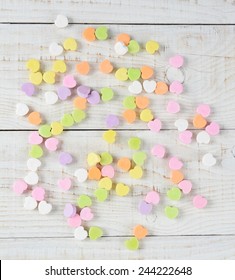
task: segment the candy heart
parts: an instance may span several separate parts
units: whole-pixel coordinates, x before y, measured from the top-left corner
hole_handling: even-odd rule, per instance
[[[68,88],[74,88],[77,84],[76,80],[75,80],[73,75],[66,75],[63,79],[63,85]]]
[[[89,180],[95,180],[99,181],[101,178],[101,172],[99,168],[95,166],[91,167],[90,167],[88,172],[88,176]]]
[[[128,52],[132,54],[138,53],[140,49],[139,43],[138,42],[134,40],[130,40],[129,44],[128,45]]]
[[[118,126],[119,124],[119,120],[118,116],[114,115],[108,115],[106,118],[106,126],[109,128],[113,128]]]
[[[207,124],[206,118],[205,120],[204,117],[198,114],[196,114],[193,119],[193,124],[195,128],[200,129],[204,128]]]
[[[205,154],[202,158],[202,164],[207,167],[211,167],[215,165],[216,163],[216,158],[210,153]]]
[[[183,57],[179,55],[174,55],[176,56],[170,57],[169,62],[169,63],[172,67],[179,68],[182,66],[183,66],[184,62],[184,58]]]
[[[55,104],[58,100],[58,97],[56,93],[52,91],[49,91],[45,92],[45,98],[46,104],[51,105]]]
[[[145,66],[147,65],[141,67],[141,75],[142,79],[146,80],[152,77],[154,73],[153,68],[149,66]]]
[[[96,27],[95,34],[96,38],[99,40],[106,40],[108,37],[108,28],[104,26],[102,26],[97,28]]]
[[[39,130],[38,130],[40,135],[45,138],[49,138],[51,135],[51,126],[47,124],[43,125],[42,124],[39,128]]]
[[[66,100],[70,95],[71,97],[72,92],[71,91],[68,87],[64,86],[60,86],[57,90],[57,93],[60,100]]]
[[[140,109],[146,109],[148,107],[149,103],[149,98],[146,96],[137,96],[136,99],[136,106]]]
[[[172,100],[168,102],[167,107],[166,109],[168,113],[172,113],[174,114],[179,112],[180,110],[180,106],[178,102],[174,101],[172,101]]]
[[[36,172],[29,172],[24,178],[24,180],[27,184],[32,185],[36,185],[38,183],[39,179],[39,178]]]
[[[61,120],[61,123],[63,127],[70,127],[74,124],[74,120],[71,114],[64,114]]]
[[[183,89],[183,85],[179,82],[177,81],[173,81],[170,85],[169,89],[171,93],[173,93],[177,95],[181,94],[182,93],[184,88]]]
[[[40,62],[36,59],[29,59],[26,63],[26,68],[29,70],[34,73],[38,71],[39,71],[40,67]]]
[[[18,194],[22,194],[23,192],[27,190],[28,186],[25,182],[24,180],[20,179],[19,179],[15,181],[13,185],[13,191]]]
[[[142,178],[143,174],[143,171],[141,167],[139,166],[135,166],[134,168],[129,171],[130,178],[131,177],[135,179],[139,179]]]
[[[115,52],[119,55],[125,55],[128,51],[128,47],[122,42],[119,41],[115,43],[114,48]]]
[[[76,70],[79,74],[83,75],[87,75],[90,71],[90,63],[89,65],[88,61],[83,61],[79,62],[76,66]]]
[[[192,137],[193,135],[191,131],[186,131],[188,130],[180,132],[179,136],[179,140],[183,143],[186,144],[190,144],[192,141]]]
[[[73,118],[76,123],[80,123],[81,121],[85,119],[86,115],[86,114],[83,110],[77,109],[76,109],[72,112],[72,116]]]
[[[68,18],[66,16],[62,15],[57,15],[57,16],[54,23],[55,23],[56,27],[61,28],[66,28],[64,27],[68,26]]]
[[[37,125],[41,124],[42,120],[40,113],[38,112],[32,111],[34,112],[32,112],[28,115],[28,119],[29,123],[34,124],[32,125]]]
[[[131,162],[129,158],[123,157],[124,158],[120,158],[117,163],[118,167],[124,171],[128,171],[131,167]]]
[[[182,168],[183,167],[183,163],[177,158],[176,157],[172,157],[171,159],[170,157],[169,164],[169,168],[173,170],[178,170]]]
[[[40,187],[35,187],[32,191],[32,196],[36,201],[40,201],[44,200],[45,195],[45,191],[44,188]]]
[[[99,155],[95,153],[89,153],[87,156],[87,162],[89,166],[93,166],[100,162],[101,158],[100,155]]]
[[[125,81],[128,80],[128,73],[126,68],[119,68],[115,73],[116,80],[117,79],[121,81]]]
[[[163,158],[165,155],[165,147],[161,145],[155,145],[151,150],[151,154],[159,158]]]
[[[54,72],[59,73],[65,73],[67,69],[67,67],[64,61],[62,60],[57,60],[53,62],[53,67],[52,67]]]
[[[45,215],[49,214],[50,213],[52,209],[52,205],[43,200],[44,201],[40,201],[38,205],[38,209],[40,214]]]
[[[46,150],[52,151],[56,151],[58,147],[59,141],[57,138],[51,137],[52,138],[48,138],[45,142],[45,147],[48,149]]]
[[[181,189],[184,194],[186,194],[190,193],[191,189],[192,189],[192,185],[191,181],[187,180],[182,180],[184,181],[181,181],[178,185],[180,189]]]
[[[123,101],[123,106],[128,109],[134,109],[136,108],[136,104],[135,100],[136,100],[134,96],[127,96]]]
[[[145,122],[150,122],[154,118],[151,110],[149,109],[145,109],[141,111],[140,115],[140,119]]]
[[[210,136],[206,131],[202,131],[198,133],[196,139],[196,141],[200,144],[208,144],[210,141]]]
[[[77,43],[75,39],[73,38],[68,38],[63,42],[63,46],[65,50],[69,50],[73,51],[77,50]]]
[[[130,35],[125,33],[120,33],[122,34],[118,34],[116,38],[116,41],[120,41],[124,43],[126,45],[128,45],[130,41]]]
[[[212,136],[218,135],[220,132],[220,126],[215,122],[211,122],[210,125],[208,125],[205,129],[208,134]]]
[[[145,91],[145,92],[149,93],[153,93],[156,88],[156,82],[153,80],[145,80],[143,83],[143,87]]]
[[[80,215],[79,215],[75,213],[75,215],[67,219],[67,222],[69,226],[73,228],[77,228],[77,227],[81,226],[82,221]]]
[[[96,40],[95,33],[95,28],[89,27],[88,27],[84,29],[83,34],[82,34],[85,39],[91,42],[91,41],[95,41]]]
[[[184,179],[184,175],[181,171],[177,170],[173,170],[172,172],[171,170],[171,175],[170,177],[171,181],[175,184],[177,184],[183,180]]]
[[[48,71],[44,73],[43,76],[43,80],[48,84],[54,84],[55,82],[55,72],[51,71]]]
[[[169,219],[173,219],[177,217],[179,213],[179,211],[177,207],[172,206],[169,206],[165,207],[165,214]]]
[[[31,83],[25,83],[21,86],[21,90],[28,96],[33,96],[35,93],[35,86]]]
[[[43,142],[43,138],[41,137],[37,131],[34,131],[30,133],[28,137],[28,142],[33,145],[41,144]]]
[[[91,211],[92,210],[88,207],[86,207],[82,209],[80,213],[80,215],[81,219],[85,221],[89,221],[93,219],[94,215]]]
[[[153,206],[152,204],[148,203],[147,202],[143,200],[143,201],[140,202],[138,206],[139,212],[143,215],[147,215],[151,213]]]
[[[28,111],[29,113],[29,108],[26,104],[22,103],[17,103],[16,106],[16,115],[19,116],[23,116],[27,115]]]
[[[81,183],[85,182],[87,180],[88,174],[87,170],[82,168],[77,169],[74,173],[74,174],[77,178],[78,182]]]
[[[171,189],[167,191],[167,197],[172,200],[180,200],[181,196],[181,192],[179,188],[175,187],[172,187]]]
[[[160,120],[159,119],[155,119],[152,121],[148,122],[148,127],[151,131],[155,132],[159,132],[161,130],[162,124]]]
[[[137,225],[133,230],[133,232],[134,236],[138,239],[142,239],[147,236],[148,232],[148,230],[144,227],[141,225]]]
[[[37,171],[37,170],[41,165],[41,161],[35,158],[29,158],[27,161],[27,166],[30,171],[35,171],[33,172]]]
[[[177,81],[181,83],[185,82],[184,81],[184,75],[181,69],[176,68],[172,67],[169,67],[166,72],[166,76],[169,82],[171,83],[175,81]]]
[[[35,73],[30,73],[29,79],[32,84],[36,85],[40,85],[43,79],[42,73],[41,72],[37,72]]]
[[[39,158],[43,156],[43,152],[42,148],[38,145],[32,145],[30,150],[29,152],[29,156],[35,158]]]
[[[61,123],[57,122],[53,122],[52,124],[51,122],[51,134],[54,135],[60,135],[63,131],[63,127]]]
[[[94,194],[99,202],[102,202],[106,200],[108,196],[108,190],[99,188],[95,190]]]
[[[202,196],[198,195],[196,195],[195,197],[194,195],[193,202],[194,207],[198,208],[199,209],[205,208],[207,204],[207,199]]]
[[[139,242],[137,238],[135,237],[131,237],[131,238],[125,241],[125,245],[128,250],[130,250],[134,251],[138,249],[139,247]]]
[[[115,174],[114,168],[110,165],[105,165],[107,166],[103,166],[101,172],[102,176],[105,177],[113,178]]]
[[[61,179],[58,180],[58,185],[60,189],[61,187],[61,189],[66,191],[70,189],[72,186],[72,182],[70,178],[66,177],[67,178]]]
[[[92,202],[90,197],[86,195],[80,195],[77,200],[77,204],[79,208],[81,208],[88,207],[92,205]]]
[[[63,212],[65,217],[68,218],[74,217],[76,214],[76,206],[74,206],[74,205],[70,203],[66,203],[65,208],[64,206],[64,210]]]
[[[107,87],[105,87],[101,89],[101,97],[103,102],[107,102],[113,99],[114,93],[112,89]]]
[[[128,145],[130,149],[135,150],[139,150],[141,146],[141,139],[137,137],[131,137],[128,141]]]
[[[145,202],[149,203],[150,204],[157,205],[160,201],[160,196],[158,192],[154,191],[149,191],[151,192],[148,192],[145,198]]]
[[[151,40],[147,42],[145,48],[146,46],[146,51],[150,54],[154,54],[155,52],[159,50],[159,43],[155,41]]]
[[[91,88],[87,86],[83,85],[81,85],[77,87],[77,95],[83,98],[87,98],[89,95],[91,91]]]
[[[188,121],[185,119],[177,119],[174,124],[175,126],[178,130],[178,131],[182,132],[186,130],[187,130],[188,126]]]
[[[127,185],[125,185],[122,183],[118,183],[117,185],[116,183],[116,187],[115,190],[117,195],[120,196],[125,196],[129,193],[130,189]]]
[[[138,81],[134,81],[128,88],[129,92],[133,93],[134,94],[138,94],[142,92],[142,84]]]
[[[91,228],[90,226],[89,233],[89,238],[92,240],[97,240],[98,238],[102,237],[103,233],[102,229],[98,227],[92,226]]]
[[[99,182],[98,186],[100,187],[98,188],[103,188],[107,190],[111,190],[112,188],[112,180],[110,178],[106,177],[102,178]]]
[[[156,86],[155,93],[158,94],[162,95],[167,93],[168,91],[168,85],[164,82],[160,81],[156,83]]]
[[[73,160],[72,155],[66,152],[61,152],[59,156],[59,161],[61,165],[67,165],[71,163],[72,163]]]
[[[92,90],[87,99],[87,101],[91,104],[98,104],[100,101],[100,95],[98,91],[93,90],[93,92]]]
[[[129,68],[128,71],[128,76],[131,81],[134,81],[139,79],[141,75],[141,73],[140,69],[136,68]]]
[[[111,73],[113,70],[113,66],[110,61],[106,59],[107,60],[102,61],[99,65],[99,70],[104,73],[107,74]]]
[[[80,226],[76,228],[74,232],[74,237],[79,240],[81,241],[86,239],[88,235],[87,231],[85,230],[83,226]]]
[[[102,154],[101,152],[100,159],[100,164],[103,165],[108,165],[112,163],[113,162],[113,158],[111,154],[107,152],[103,152]]]
[[[55,42],[54,42],[50,44],[49,47],[49,51],[52,56],[58,56],[62,54],[63,52],[63,47],[57,43]]]
[[[33,197],[29,196],[27,197],[25,197],[24,202],[24,209],[28,210],[32,210],[36,209],[37,205],[38,205],[37,202]]]
[[[116,131],[112,130],[109,130],[104,132],[102,137],[103,137],[104,140],[110,144],[114,143],[116,139]]]
[[[136,152],[134,153],[132,158],[136,165],[142,166],[144,163],[147,157],[146,153],[142,151],[138,151],[140,152]]]
[[[209,105],[205,104],[200,104],[197,108],[196,110],[198,114],[199,114],[206,118],[207,117],[210,115],[211,109]]]

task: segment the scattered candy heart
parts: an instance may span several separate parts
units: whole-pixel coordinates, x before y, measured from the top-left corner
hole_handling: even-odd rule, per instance
[[[205,154],[202,158],[202,164],[207,167],[211,167],[215,165],[216,163],[216,158],[210,153]]]
[[[178,208],[173,206],[168,206],[166,207],[165,208],[165,215],[170,219],[174,219],[178,216],[179,212]]]
[[[165,147],[161,145],[155,145],[151,150],[151,154],[159,158],[163,158],[165,155]]]
[[[36,200],[34,198],[30,196],[26,197],[25,196],[24,203],[24,209],[29,210],[33,210],[37,208],[38,204]]]
[[[80,213],[80,215],[81,219],[85,221],[89,221],[93,219],[94,215],[91,211],[92,210],[88,207],[86,207],[82,209]]]
[[[38,209],[40,214],[45,215],[49,214],[50,213],[52,209],[52,205],[43,200],[44,201],[40,201],[38,205]]]
[[[83,226],[80,226],[76,228],[74,232],[74,237],[79,240],[81,241],[86,239],[88,235],[87,231],[85,230]]]
[[[160,201],[160,196],[158,192],[154,191],[149,191],[151,192],[148,192],[145,198],[145,202],[149,203],[150,204],[157,205]]]
[[[184,131],[180,132],[179,136],[179,140],[183,143],[186,144],[190,144],[192,141],[192,137],[193,135],[191,131],[185,130],[187,131]]]
[[[89,230],[89,238],[92,240],[96,240],[100,238],[101,236],[102,238],[103,233],[102,229],[98,227],[92,226]]]
[[[66,16],[62,15],[57,15],[55,22],[56,27],[60,28],[64,28],[68,26],[68,18]]]
[[[22,194],[23,192],[27,190],[28,186],[24,180],[20,179],[19,179],[15,181],[13,185],[13,191],[18,194]]]
[[[188,121],[185,119],[177,119],[174,124],[175,126],[178,130],[178,131],[182,132],[186,130],[187,130],[188,126]]]
[[[83,168],[80,168],[76,170],[74,174],[77,178],[78,182],[81,183],[85,182],[87,180],[88,174],[87,170]]]
[[[70,178],[66,177],[66,178],[58,180],[58,184],[59,188],[60,188],[65,191],[68,191],[72,186],[72,182]]]
[[[72,163],[73,159],[71,155],[72,154],[70,154],[66,152],[61,152],[59,156],[59,161],[61,165],[67,165],[71,163]]]
[[[41,161],[39,159],[33,158],[29,158],[27,161],[27,166],[30,171],[35,171],[33,172],[37,171],[37,170],[41,165]]]
[[[195,208],[201,209],[206,207],[207,203],[207,199],[202,196],[198,195],[197,195],[195,196],[194,196],[193,200],[193,204]]]
[[[45,195],[45,191],[44,188],[40,187],[35,187],[32,191],[32,196],[36,201],[40,201],[44,200]]]
[[[59,141],[57,138],[52,137],[47,139],[46,139],[45,143],[45,147],[46,147],[48,151],[56,151],[58,147]]]
[[[130,250],[134,251],[138,249],[139,247],[139,242],[137,238],[135,237],[131,237],[131,238],[125,241],[125,245],[128,250]]]
[[[208,144],[210,141],[210,136],[206,131],[202,131],[198,133],[196,139],[196,141],[200,144]]]
[[[46,93],[45,91],[45,98],[46,104],[51,105],[55,104],[58,100],[58,96],[55,92],[51,91],[47,91]]]
[[[28,111],[29,113],[29,108],[26,104],[22,103],[17,103],[16,106],[16,115],[19,116],[23,116],[27,115]]]

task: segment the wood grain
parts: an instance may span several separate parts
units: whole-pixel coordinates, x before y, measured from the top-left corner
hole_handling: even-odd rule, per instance
[[[107,22],[118,23],[157,24],[161,23],[170,24],[219,24],[234,23],[235,15],[234,0],[209,0],[205,1],[201,0],[186,0],[182,1],[176,0],[155,0],[144,2],[140,0],[130,0],[126,1],[120,0],[96,0],[92,1],[76,0],[68,0],[64,1],[54,0],[47,0],[43,1],[33,0],[26,0],[22,1],[13,0],[9,1],[0,1],[0,22],[26,22],[39,23],[37,22],[53,23],[57,15],[62,13],[68,16],[71,23],[102,23]]]

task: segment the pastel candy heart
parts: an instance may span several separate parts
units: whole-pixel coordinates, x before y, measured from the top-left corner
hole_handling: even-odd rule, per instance
[[[99,181],[101,178],[101,172],[99,168],[95,166],[91,167],[90,166],[88,173],[88,178],[91,180],[95,180]]]
[[[215,165],[216,163],[216,158],[210,153],[205,154],[202,158],[202,164],[207,167],[211,167]]]
[[[82,34],[85,39],[91,42],[91,41],[95,41],[96,40],[95,33],[95,28],[89,27],[88,27],[84,29],[83,34]]]
[[[39,159],[33,158],[29,158],[27,161],[27,166],[30,171],[35,171],[33,172],[37,171],[37,170],[41,165],[41,161]]]
[[[121,81],[126,81],[128,78],[128,73],[126,68],[119,68],[115,73],[116,80],[117,79]]]
[[[61,179],[58,180],[58,184],[59,188],[60,188],[65,191],[69,190],[72,186],[72,182],[70,178],[66,177],[67,178]]]
[[[134,153],[132,158],[136,165],[142,166],[144,163],[147,157],[147,154],[145,152],[141,151],[137,152]]]
[[[91,221],[93,219],[94,215],[89,207],[86,207],[82,209],[80,213],[80,216],[82,220],[87,221]]]
[[[90,152],[87,156],[87,162],[89,166],[93,166],[100,162],[101,158],[100,155],[97,154],[92,152],[91,154]]]
[[[123,101],[123,106],[128,109],[134,109],[136,108],[136,104],[135,100],[136,100],[134,96],[127,96]]]
[[[142,79],[146,80],[152,77],[154,73],[154,71],[152,67],[145,65],[141,67],[141,75]]]
[[[151,40],[147,42],[145,48],[146,46],[146,51],[150,54],[154,54],[155,52],[159,50],[159,43],[153,40]]]
[[[153,80],[145,80],[143,83],[143,87],[145,91],[145,92],[149,93],[153,93],[156,88],[156,82]]]
[[[96,38],[99,40],[106,40],[108,37],[108,28],[104,26],[102,26],[97,28],[96,27],[95,34]]]
[[[75,80],[73,75],[66,75],[63,79],[63,85],[68,88],[74,88],[77,84],[76,80]]]
[[[197,107],[196,112],[204,117],[208,117],[210,115],[211,109],[209,105],[205,104],[201,104]]]
[[[200,129],[204,128],[207,124],[207,120],[201,115],[200,114],[196,114],[193,119],[193,125],[195,128]]]
[[[107,87],[105,87],[101,89],[101,98],[103,102],[107,102],[113,99],[114,93],[112,89]]]
[[[13,191],[17,194],[22,194],[23,192],[27,190],[28,186],[24,180],[20,179],[19,179],[15,181],[13,185]]]
[[[48,84],[54,84],[55,82],[55,72],[51,71],[48,71],[44,73],[43,76],[43,80]]]
[[[77,43],[75,39],[73,38],[68,38],[63,42],[63,46],[65,50],[68,50],[73,51],[77,50]]]
[[[139,150],[141,146],[141,139],[137,137],[131,137],[128,141],[128,145],[130,149],[135,150]]]
[[[102,73],[107,74],[111,73],[112,72],[114,67],[113,66],[109,60],[107,59],[106,59],[99,64],[99,69]]]
[[[184,175],[181,171],[177,170],[172,170],[171,173],[170,177],[171,181],[175,184],[177,184],[183,180],[184,179]]]
[[[36,172],[30,172],[24,177],[24,181],[29,185],[36,185],[38,183],[39,179],[39,178]]]
[[[139,52],[140,51],[140,47],[138,42],[134,40],[130,40],[129,44],[128,45],[128,52],[132,54],[135,54]]]
[[[158,192],[154,191],[149,191],[151,192],[148,192],[145,198],[145,202],[149,203],[150,204],[156,205],[159,204],[160,200],[160,196]]]
[[[125,196],[129,193],[130,189],[127,185],[125,185],[122,183],[118,183],[116,186],[115,190],[117,195],[120,196]]]
[[[36,209],[36,208],[38,205],[37,201],[32,197],[30,196],[26,197],[25,196],[24,203],[24,209],[28,210],[32,210]]]
[[[55,42],[54,42],[50,44],[49,47],[49,51],[51,55],[56,56],[60,56],[63,52],[64,50],[62,46]]]
[[[71,114],[64,114],[61,120],[61,125],[64,127],[70,127],[74,124],[74,120]]]
[[[118,116],[114,115],[111,115],[111,114],[107,116],[106,119],[106,126],[109,128],[113,128],[118,126],[119,124],[119,120]]]
[[[185,119],[177,119],[174,124],[175,126],[178,130],[179,131],[181,132],[187,130],[188,126],[188,121]]]
[[[138,94],[142,92],[142,86],[141,82],[137,81],[133,81],[133,82],[128,88],[129,92],[130,92],[134,94]]]
[[[111,190],[112,188],[112,180],[110,178],[106,177],[102,178],[99,182],[98,186],[100,187],[98,188],[103,188],[107,190]]]
[[[89,238],[92,240],[96,240],[101,237],[102,237],[103,233],[102,229],[98,227],[94,226],[92,226],[91,228],[90,226],[89,233]]]
[[[51,135],[51,126],[47,124],[43,125],[40,126],[38,131],[40,135],[41,136],[45,138],[49,138]]]
[[[178,216],[179,212],[178,208],[173,206],[169,206],[165,207],[165,211],[164,209],[166,217],[168,217],[170,219],[174,219]]]
[[[113,167],[114,166],[108,165],[104,166],[103,165],[101,172],[102,176],[105,177],[113,178],[115,174],[115,171]]]
[[[66,100],[70,95],[71,97],[72,93],[70,89],[68,87],[64,86],[60,86],[57,90],[57,93],[60,100]]]
[[[60,135],[63,131],[63,127],[61,123],[57,122],[52,122],[51,125],[51,134],[54,135]]]
[[[59,141],[57,138],[52,137],[47,139],[46,139],[45,143],[45,147],[46,147],[48,151],[56,151],[58,147]]]
[[[177,81],[173,81],[170,85],[169,90],[171,93],[177,94],[177,95],[182,93],[184,88],[183,87],[182,83],[181,83]]]
[[[180,55],[176,55],[169,58],[169,63],[172,67],[179,68],[183,66],[184,62],[184,58]]]
[[[32,72],[34,73],[38,71],[39,71],[40,68],[40,64],[39,60],[35,59],[29,59],[26,63],[26,68]]]
[[[158,144],[152,147],[154,148],[151,149],[151,153],[152,155],[157,157],[159,158],[163,158],[165,155],[165,147],[161,145]]]
[[[169,199],[174,200],[180,200],[181,196],[181,192],[179,188],[175,187],[171,188],[171,189],[167,191],[167,195]]]
[[[142,239],[147,236],[148,232],[148,230],[146,228],[141,225],[137,225],[133,230],[133,233],[135,237],[139,240],[140,239]]]
[[[58,14],[60,15],[57,15],[57,16],[54,23],[55,23],[56,27],[60,28],[64,28],[68,26],[68,18],[66,16],[62,15]]]
[[[166,72],[166,76],[169,82],[171,83],[175,81],[177,81],[181,83],[185,82],[184,81],[184,74],[182,70],[174,67],[169,67]]]
[[[129,34],[123,33],[119,34],[118,34],[116,38],[116,41],[120,41],[124,43],[126,45],[128,45],[130,41],[130,39],[131,39]]]
[[[51,91],[47,91],[46,93],[45,91],[45,98],[46,104],[51,105],[55,104],[58,100],[58,96],[55,92]]]
[[[168,113],[172,113],[174,114],[179,112],[180,110],[180,106],[178,102],[174,101],[169,101],[167,105],[167,108],[166,109]]]
[[[136,68],[129,68],[128,71],[128,78],[132,81],[138,80],[140,78],[141,74],[141,73],[140,69]]]
[[[194,196],[193,200],[193,204],[195,208],[201,209],[206,207],[207,203],[207,199],[202,196],[198,195],[197,195],[195,196]]]
[[[64,213],[64,217],[69,218],[74,217],[76,214],[76,206],[70,203],[66,203],[66,205],[65,205],[63,213]]]
[[[72,155],[66,152],[61,152],[59,156],[59,161],[61,165],[67,165],[71,163],[72,163],[73,159]]]
[[[143,201],[140,202],[138,206],[139,212],[143,215],[147,215],[151,213],[153,206],[151,203],[147,203],[147,202],[143,200]]]
[[[30,150],[29,152],[29,156],[33,158],[41,158],[43,156],[43,152],[42,148],[38,145],[32,145]]]
[[[179,140],[183,143],[186,144],[190,144],[192,141],[192,137],[193,135],[191,131],[185,130],[187,131],[184,131],[180,132],[179,136]]]
[[[218,135],[220,132],[220,128],[219,124],[218,124],[215,122],[211,122],[205,129],[208,134],[212,136]]]
[[[87,86],[83,85],[81,85],[77,87],[77,95],[83,98],[87,98],[89,95],[91,91],[91,88]]]
[[[94,105],[99,103],[100,101],[100,95],[98,91],[93,90],[93,92],[92,90],[87,99],[87,100],[90,104],[94,104]]]
[[[135,237],[131,237],[131,238],[125,241],[125,245],[128,250],[130,250],[134,251],[138,249],[139,247],[139,242],[137,238]]]
[[[22,103],[17,103],[16,106],[16,115],[19,116],[23,116],[27,115],[28,111],[29,113],[29,108],[26,104]]]
[[[30,83],[25,83],[21,86],[21,90],[28,96],[31,96],[35,94],[35,88],[34,84]]]
[[[159,119],[155,119],[152,121],[148,122],[148,126],[151,131],[155,132],[159,132],[161,130],[162,124],[160,120]]]
[[[108,190],[100,188],[99,188],[95,190],[94,194],[99,202],[102,202],[106,200],[108,196]]]
[[[73,228],[77,228],[77,227],[81,226],[82,221],[80,215],[79,215],[75,213],[75,215],[71,217],[70,216],[67,220],[68,225]]]
[[[173,170],[178,170],[182,168],[183,167],[183,163],[177,158],[175,157],[171,157],[169,161],[169,168]]]
[[[190,193],[191,189],[192,189],[192,185],[191,181],[187,180],[182,180],[184,181],[181,181],[178,185],[180,189],[181,189],[184,194],[186,194]]]
[[[103,152],[102,154],[101,152],[100,159],[100,164],[103,165],[108,165],[112,163],[113,162],[113,158],[111,154],[107,152]]]
[[[38,209],[40,214],[45,215],[49,214],[50,213],[52,209],[52,205],[51,204],[46,202],[47,201],[40,201],[38,205]]]
[[[141,111],[140,115],[140,119],[145,122],[150,122],[154,118],[151,110],[149,109],[145,109]]]
[[[107,130],[109,131],[105,131],[103,134],[103,136],[102,136],[105,141],[110,144],[114,143],[116,139],[116,131],[112,130]]]
[[[40,201],[44,200],[45,194],[45,189],[41,187],[35,187],[32,191],[32,196],[36,201]]]
[[[33,124],[34,125],[40,125],[42,123],[42,119],[40,114],[41,113],[37,112],[34,111],[30,113],[27,118],[28,118],[29,123]]]
[[[196,139],[196,141],[200,144],[208,144],[210,141],[210,136],[206,131],[202,131],[198,133]]]
[[[123,42],[119,41],[115,43],[114,48],[115,52],[119,55],[124,55],[128,52],[128,48],[127,47]]]
[[[42,83],[43,77],[41,72],[37,72],[35,73],[30,73],[29,78],[30,82],[35,85],[40,85]]]
[[[28,137],[28,140],[29,144],[36,145],[41,144],[43,142],[43,138],[41,137],[37,131],[34,131],[30,133]]]
[[[131,163],[130,159],[126,157],[123,157],[119,159],[117,163],[118,167],[122,170],[125,171],[129,171],[131,167]]]
[[[77,204],[79,208],[81,208],[88,207],[92,205],[92,201],[90,197],[87,195],[80,195],[77,200]]]
[[[143,171],[141,167],[139,166],[135,166],[134,168],[129,171],[130,178],[131,177],[135,179],[139,179],[142,178],[143,174]]]
[[[86,181],[88,176],[88,174],[87,170],[83,168],[78,168],[80,169],[75,170],[74,174],[77,178],[77,181],[80,183],[82,183]]]
[[[85,227],[80,226],[76,228],[74,232],[74,236],[76,239],[81,241],[86,239],[88,235],[87,231],[83,228]]]
[[[67,69],[67,67],[64,61],[62,60],[57,60],[53,62],[53,67],[52,67],[54,72],[59,73],[65,73]]]
[[[76,123],[80,123],[81,121],[85,119],[86,115],[86,114],[83,110],[77,109],[76,109],[72,112],[72,116],[73,118]]]

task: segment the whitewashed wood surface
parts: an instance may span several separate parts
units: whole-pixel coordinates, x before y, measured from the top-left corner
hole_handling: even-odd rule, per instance
[[[0,153],[0,259],[99,259],[101,250],[103,259],[235,259],[235,193],[234,189],[235,171],[235,124],[235,101],[234,97],[235,83],[235,54],[234,24],[235,7],[233,1],[149,1],[147,6],[142,1],[22,1],[0,1],[0,35]],[[57,161],[58,154],[47,154],[40,172],[41,182],[48,191],[48,199],[56,207],[50,216],[39,216],[37,211],[27,212],[22,208],[23,198],[13,194],[11,187],[15,178],[24,177],[27,171],[26,164],[28,150],[27,139],[29,129],[36,129],[23,118],[15,118],[15,104],[21,100],[42,113],[46,121],[58,120],[63,113],[73,109],[70,101],[46,107],[43,92],[49,87],[41,86],[37,97],[29,98],[20,93],[20,85],[28,79],[24,64],[28,58],[35,57],[45,61],[44,68],[49,68],[53,59],[49,54],[48,47],[52,41],[62,42],[67,36],[74,36],[79,42],[79,52],[66,53],[64,58],[71,67],[78,60],[87,59],[92,65],[91,77],[78,77],[78,81],[99,89],[104,86],[111,86],[116,92],[115,99],[110,103],[88,108],[88,118],[84,123],[66,132],[60,137],[63,149],[71,152],[78,160],[68,168],[61,168]],[[91,151],[101,152],[108,150],[116,157],[120,155],[131,156],[131,152],[127,147],[127,138],[138,134],[143,140],[143,149],[148,152],[153,144],[162,143],[166,145],[170,154],[179,156],[185,163],[184,172],[187,178],[193,181],[194,188],[193,193],[174,204],[180,207],[180,217],[174,221],[170,221],[163,216],[164,205],[170,202],[165,197],[150,217],[141,216],[137,210],[138,203],[147,191],[155,186],[165,196],[167,189],[172,185],[169,180],[169,171],[165,160],[160,162],[150,156],[144,167],[146,176],[140,181],[131,180],[125,175],[118,172],[116,180],[124,181],[133,188],[130,196],[123,198],[116,197],[114,193],[106,203],[94,203],[95,223],[104,229],[105,236],[98,242],[88,242],[81,243],[72,238],[74,232],[67,225],[62,213],[65,202],[74,201],[80,193],[93,193],[96,183],[76,184],[71,192],[62,193],[56,185],[57,180],[66,174],[72,177],[75,167],[84,166],[86,154]],[[165,107],[170,96],[151,96],[151,108],[163,122],[165,131],[156,136],[147,130],[145,124],[138,122],[132,127],[122,123],[120,127],[123,131],[118,131],[118,141],[116,145],[107,145],[101,138],[103,132],[98,129],[105,129],[105,116],[111,112],[121,115],[123,98],[127,94],[126,87],[129,83],[120,83],[111,75],[107,77],[97,72],[98,62],[107,57],[114,63],[115,67],[151,65],[156,69],[156,79],[165,79],[168,57],[175,53],[180,53],[186,57],[185,74],[185,93],[177,99],[182,105],[182,112],[178,115],[192,120],[195,108],[199,103],[204,102],[212,105],[211,119],[218,121],[223,129],[220,136],[213,138],[210,145],[199,145],[194,142],[191,146],[182,145],[176,140],[177,132],[173,124],[176,117],[165,113]],[[143,51],[135,56],[126,55],[121,62],[114,53],[113,48],[114,36],[120,32],[128,32],[143,45],[149,39],[157,39],[161,45],[160,55],[152,57]],[[105,42],[86,43],[80,36],[85,25],[79,23],[105,23],[109,26],[112,39]],[[131,234],[131,229],[138,223],[145,225],[149,230],[150,236],[141,242],[141,249],[137,252],[128,252],[124,247],[124,242]],[[64,30],[58,30],[51,24],[58,13],[65,13],[74,24]],[[192,207],[192,196],[197,193],[205,195],[209,201],[207,209],[199,210]],[[212,152],[217,158],[217,166],[207,169],[201,163],[202,155],[208,151]],[[185,25],[169,25],[171,22]],[[124,25],[130,23],[140,25]]]

